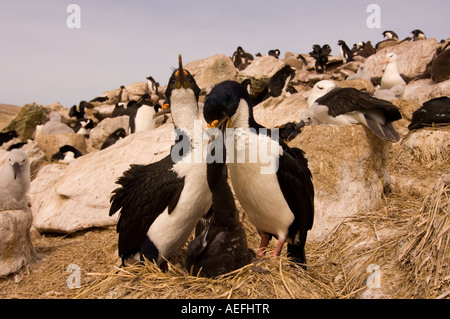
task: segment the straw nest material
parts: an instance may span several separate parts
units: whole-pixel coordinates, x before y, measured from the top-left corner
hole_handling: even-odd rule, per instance
[[[381,208],[344,219],[320,242],[308,241],[305,247],[308,267],[305,271],[284,256],[259,260],[233,272],[214,279],[200,278],[190,274],[184,268],[186,245],[170,262],[170,270],[164,274],[152,263],[122,267],[117,253],[117,235],[114,228],[92,230],[65,236],[33,234],[32,241],[40,261],[31,264],[16,274],[0,280],[0,298],[119,298],[224,299],[229,298],[258,299],[327,298],[450,298],[450,163],[435,157],[428,162],[422,161],[401,142],[392,147],[386,169],[389,178]],[[249,248],[258,249],[259,236],[238,204],[237,205],[248,236]],[[70,289],[67,283],[70,275],[68,267],[72,264],[80,265],[80,287]],[[272,242],[268,249],[275,249]]]
[[[342,221],[323,242],[306,244],[308,267],[305,271],[284,256],[257,261],[233,272],[214,279],[201,278],[188,273],[184,268],[185,249],[171,260],[169,272],[163,273],[152,263],[122,267],[117,256],[117,236],[114,229],[96,230],[65,237],[35,238],[36,248],[42,262],[31,265],[14,276],[0,281],[0,298],[102,298],[223,299],[229,298],[254,299],[343,298],[448,298],[450,291],[450,232],[449,205],[450,185],[448,178],[439,180],[432,194],[420,200],[390,193],[385,199],[383,208],[373,212],[358,215]],[[79,264],[81,271],[81,284],[79,288],[68,289],[68,264]],[[244,221],[249,238],[250,247],[257,248],[258,236],[244,215]],[[379,270],[380,286],[375,288],[368,286],[374,264]]]

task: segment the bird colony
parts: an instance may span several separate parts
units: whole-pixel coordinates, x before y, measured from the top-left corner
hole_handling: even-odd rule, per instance
[[[230,56],[221,54],[184,64],[181,55],[167,85],[161,85],[151,75],[141,82],[123,86],[68,108],[57,103],[49,106],[25,105],[0,135],[0,277],[4,286],[14,278],[26,278],[22,270],[52,263],[43,252],[47,234],[88,234],[100,228],[107,229],[104,246],[110,248],[108,262],[98,262],[106,273],[110,268],[127,274],[138,266],[155,275],[212,280],[218,284],[228,277],[237,278],[245,272],[262,276],[275,272],[281,274],[282,288],[295,298],[299,296],[289,283],[314,277],[314,283],[323,282],[314,297],[395,297],[389,289],[372,290],[351,280],[362,277],[347,258],[361,258],[362,251],[371,251],[374,257],[381,250],[385,258],[359,260],[362,267],[394,262],[416,274],[415,281],[425,268],[426,260],[418,266],[410,261],[424,254],[432,265],[426,267],[427,284],[415,282],[424,292],[431,282],[435,284],[426,297],[444,294],[450,287],[449,251],[450,113],[450,41],[427,38],[421,30],[414,30],[411,38],[400,39],[394,31],[384,31],[383,40],[374,46],[368,41],[357,43],[351,48],[341,39],[336,39],[340,51],[334,56],[329,44],[314,44],[310,53],[285,52],[283,59],[279,49],[269,49],[266,54],[246,52],[242,45]],[[411,239],[411,221],[426,225],[427,206],[437,202],[426,237]],[[330,281],[324,268],[339,268]],[[281,263],[290,265],[288,270],[289,282],[283,276]],[[389,246],[393,233],[399,233],[398,245]],[[284,296],[275,287],[269,298]],[[343,287],[333,295],[326,287]],[[407,216],[416,210],[422,213]]]

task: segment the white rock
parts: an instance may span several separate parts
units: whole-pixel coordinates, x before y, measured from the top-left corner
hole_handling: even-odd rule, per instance
[[[279,97],[271,97],[256,106],[253,109],[255,120],[260,124],[268,128],[274,128],[292,122],[298,124],[302,111],[308,107],[306,101],[302,95],[298,94],[294,94],[288,97],[281,96]]]
[[[0,278],[7,276],[16,272],[34,260],[35,260],[35,252],[30,237],[30,230],[32,223],[32,214],[29,208],[22,210],[0,211]]]
[[[409,99],[411,100],[418,99],[421,104],[429,100],[440,97],[445,96],[450,96],[450,80],[438,83],[433,82],[431,79],[424,79],[420,80],[411,82],[405,87],[405,91],[403,97],[405,99]]]
[[[112,217],[108,217],[111,193],[118,186],[115,182],[131,164],[147,164],[157,161],[168,154],[173,141],[172,137],[173,125],[167,124],[154,130],[133,134],[102,151],[91,153],[79,158],[68,165],[62,164],[53,164],[44,166],[33,181],[29,195],[33,210],[33,224],[39,232],[52,232],[69,233],[93,227],[103,227],[113,225],[117,222],[118,214]]]
[[[214,85],[226,80],[236,80],[237,71],[231,59],[225,55],[218,54],[208,58],[194,61],[190,62],[185,65],[185,69],[189,71],[194,77],[196,81],[198,86],[205,92],[206,88],[212,84]]]
[[[256,92],[261,92],[268,84],[272,76],[286,65],[287,63],[272,56],[267,55],[260,57],[256,58],[249,66],[238,74],[238,82],[242,82],[246,79],[251,79],[252,85],[252,89]]]
[[[91,130],[90,135],[88,142],[88,150],[91,151],[100,149],[103,143],[108,137],[111,134],[119,128],[123,128],[127,133],[129,128],[129,117],[126,115],[112,118],[107,118],[101,121],[96,127]]]

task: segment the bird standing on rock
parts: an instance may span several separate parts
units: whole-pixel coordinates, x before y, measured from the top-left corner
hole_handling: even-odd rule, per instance
[[[198,101],[200,90],[191,74],[183,69],[180,55],[179,60],[179,69],[173,72],[166,91],[166,97],[170,104],[170,108],[175,126],[183,139],[177,143],[188,141],[189,148],[182,153],[175,154],[176,144],[172,147],[172,152],[160,161],[147,165],[133,165],[116,182],[122,186],[114,191],[111,199],[110,216],[120,210],[120,216],[117,226],[119,234],[119,252],[123,265],[128,258],[154,260],[163,271],[168,269],[167,260],[185,244],[189,236],[202,216],[207,212],[211,205],[211,194],[206,179],[206,163],[202,161],[198,163],[192,158],[198,148],[204,146],[193,144],[194,123],[198,118]]]

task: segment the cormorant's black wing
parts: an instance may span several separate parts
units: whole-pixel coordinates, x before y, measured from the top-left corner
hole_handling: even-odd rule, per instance
[[[290,231],[296,232],[299,231],[306,236],[306,232],[312,228],[314,217],[314,189],[312,181],[312,175],[308,167],[308,162],[302,150],[298,148],[289,148],[284,142],[280,142],[284,152],[279,158],[279,168],[277,172],[277,176],[283,195],[295,217],[296,221],[291,227]]]
[[[180,178],[172,169],[174,163],[169,155],[158,162],[147,165],[131,165],[130,169],[124,172],[123,176],[118,179],[117,183],[122,186],[113,191],[111,199],[111,204],[109,215],[111,216],[120,210],[120,217],[117,226],[117,230],[119,233],[119,255],[123,257],[128,257],[138,251],[140,245],[143,241],[149,228],[155,220],[168,206],[169,215],[176,206],[184,186],[184,178]]]

